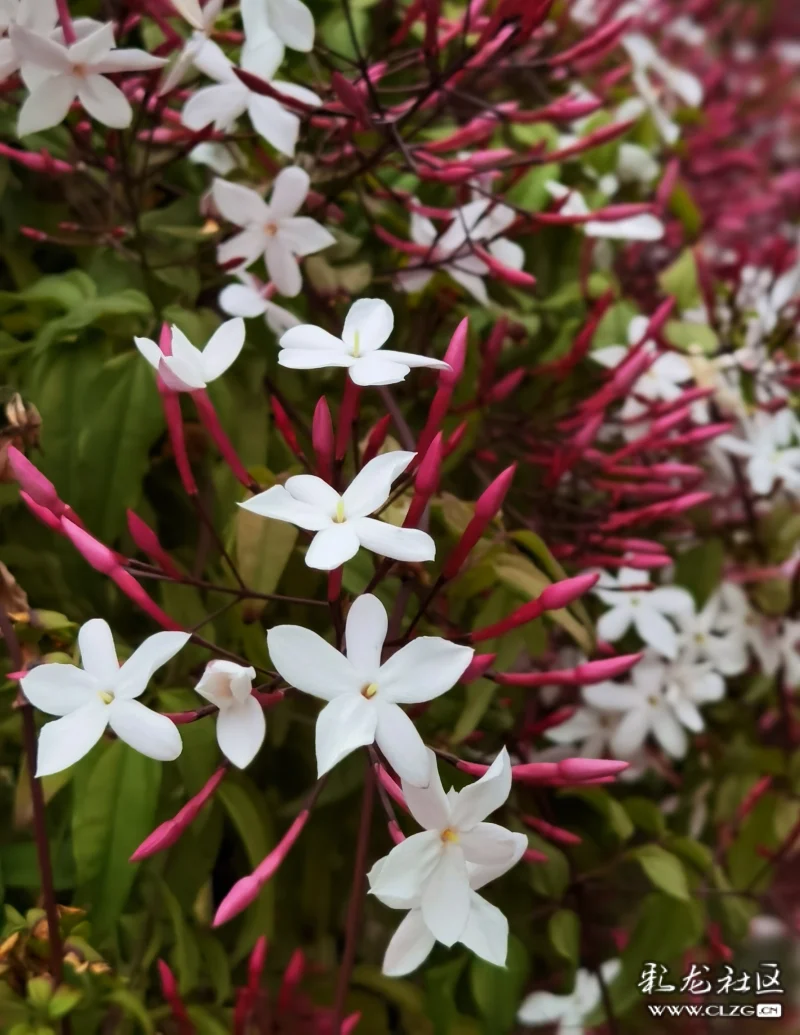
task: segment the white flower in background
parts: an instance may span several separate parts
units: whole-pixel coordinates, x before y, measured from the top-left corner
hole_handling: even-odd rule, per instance
[[[474,650],[437,637],[417,637],[381,664],[381,655],[388,628],[388,616],[382,603],[370,593],[356,598],[347,616],[345,634],[346,654],[341,653],[311,630],[292,625],[276,626],[267,632],[267,646],[272,663],[289,685],[328,702],[319,714],[316,727],[316,754],[320,777],[357,748],[375,743],[405,784],[416,787],[427,786],[431,778],[430,757],[415,726],[399,705],[425,703],[445,693],[458,681],[473,657]]]
[[[752,489],[759,496],[770,494],[777,483],[781,483],[786,490],[794,495],[800,494],[800,446],[790,444],[800,438],[798,422],[792,410],[788,407],[774,414],[758,410],[751,419],[743,421],[742,428],[745,437],[741,438],[731,435],[720,436],[715,443],[724,451],[747,460],[745,472]]]
[[[59,125],[66,116],[73,101],[77,98],[88,114],[110,128],[125,128],[132,122],[132,109],[123,91],[105,76],[110,73],[133,71],[140,72],[162,67],[165,62],[138,49],[116,49],[112,24],[104,24],[94,29],[88,35],[69,46],[18,25],[11,26],[10,39],[24,69],[30,68],[34,76],[32,89],[19,112],[17,134],[23,136]]]
[[[431,536],[421,530],[401,528],[369,516],[382,507],[390,495],[392,483],[408,466],[416,453],[393,451],[375,457],[362,468],[342,496],[320,477],[306,474],[290,476],[283,485],[276,485],[239,504],[242,508],[261,516],[287,522],[316,533],[306,554],[306,565],[321,570],[333,570],[352,558],[361,547],[386,557],[402,561],[427,561],[435,558],[435,544]]]
[[[659,176],[661,167],[648,150],[637,144],[622,142],[618,148],[616,170],[601,177],[598,184],[603,193],[610,197],[617,193],[621,186],[630,185],[646,188]],[[559,137],[559,146],[567,146]]]
[[[234,145],[230,145],[217,141],[203,141],[192,149],[187,156],[189,161],[210,168],[221,177],[225,177],[236,168],[244,164],[240,152]]]
[[[478,780],[457,792],[452,789],[447,795],[443,790],[434,753],[428,749],[431,782],[422,790],[403,781],[403,793],[410,812],[425,830],[406,839],[394,848],[369,875],[372,894],[391,905],[392,899],[404,904],[408,899],[419,900],[420,921],[434,939],[449,947],[462,939],[471,914],[472,894],[468,865],[511,867],[527,846],[527,837],[483,820],[507,801],[511,786],[511,767],[507,751],[504,747],[488,771]]]
[[[745,350],[752,350],[762,343],[775,329],[787,309],[797,298],[800,293],[800,264],[792,267],[776,278],[771,270],[748,266],[743,268],[740,275],[740,289],[736,300],[741,304],[754,311],[747,325]],[[768,361],[772,358],[768,354],[758,358]]]
[[[669,586],[646,589],[647,574],[634,569],[621,568],[616,579],[604,571],[593,593],[610,608],[599,620],[597,627],[598,637],[613,643],[622,638],[632,626],[645,643],[670,659],[677,657],[679,643],[676,629],[667,618],[694,613],[694,603],[690,594],[682,588]]]
[[[703,88],[699,79],[691,73],[676,67],[660,55],[650,40],[636,32],[624,36],[621,41],[633,63],[632,82],[639,95],[629,105],[640,100],[650,113],[659,132],[667,143],[674,144],[680,135],[680,129],[672,119],[662,100],[662,94],[672,95],[690,107],[699,107],[703,99]],[[661,84],[661,90],[653,84],[650,74],[654,72]],[[636,110],[631,106],[630,114]]]
[[[778,647],[778,622],[765,616],[754,609],[742,587],[734,582],[727,581],[722,583],[718,592],[721,605],[719,624],[721,630],[728,631],[755,655],[763,672],[769,675],[774,674],[780,662],[780,653]]]
[[[20,26],[41,37],[49,37],[56,28],[58,17],[55,0],[3,0],[0,4],[0,33],[5,37],[0,40],[0,81],[4,81],[20,68],[21,59],[13,42],[7,35],[13,27]]]
[[[587,706],[578,708],[570,718],[557,726],[547,730],[545,736],[554,743],[560,745],[568,745],[580,743],[580,756],[590,758],[601,758],[611,751],[612,741],[620,720],[618,715]]]
[[[156,342],[150,339],[135,337],[134,341],[138,350],[158,373],[166,386],[174,391],[189,392],[201,390],[225,372],[237,358],[244,344],[245,336],[243,319],[234,319],[225,322],[216,330],[202,351],[196,348],[176,325],[171,325],[171,338],[172,354],[168,356],[163,353]]]
[[[37,776],[42,777],[68,768],[87,754],[109,726],[120,739],[145,756],[164,761],[174,760],[181,753],[182,743],[177,727],[170,719],[151,710],[135,699],[142,694],[154,672],[172,658],[190,639],[190,633],[160,631],[146,639],[123,665],[119,665],[110,628],[103,619],[92,619],[81,627],[78,637],[82,668],[63,664],[43,664],[29,671],[21,680],[23,692],[32,705],[41,711],[61,717],[44,725],[39,735]]]
[[[510,858],[499,864],[487,865],[466,864],[467,877],[469,884],[469,909],[467,921],[457,941],[483,959],[497,966],[505,966],[508,946],[508,922],[503,912],[476,893],[480,888],[503,875],[517,863],[527,849],[528,841],[524,835],[518,833],[516,848]],[[396,896],[378,894],[372,889],[378,899],[391,908],[409,910],[387,946],[382,968],[384,974],[393,977],[400,977],[410,973],[423,963],[436,943],[436,937],[428,928],[422,915],[422,895]],[[378,884],[385,859],[375,863],[368,876],[371,884]]]
[[[225,756],[239,768],[245,768],[253,759],[262,745],[266,732],[266,723],[262,707],[252,692],[252,682],[256,675],[255,668],[242,666],[226,660],[216,659],[209,663],[195,688],[196,692],[218,707],[216,733],[219,746]]]
[[[200,4],[199,0],[169,0],[175,12],[185,19],[193,28],[201,29],[204,23],[203,10]],[[209,0],[210,4],[214,0]]]
[[[229,315],[245,318],[264,316],[266,324],[278,337],[291,328],[300,325],[300,320],[289,311],[273,302],[269,296],[271,285],[263,284],[255,277],[240,270],[236,275],[240,283],[227,285],[220,294],[218,301],[220,308]]]
[[[202,10],[197,3],[197,11],[192,10],[183,15],[195,27],[195,31],[185,42],[182,48],[168,69],[159,89],[160,94],[167,93],[179,85],[193,66],[202,67],[202,50],[207,47],[217,19],[224,4],[224,0],[209,0]],[[195,21],[199,16],[199,24]],[[190,12],[192,17],[187,17]]]
[[[719,671],[715,670],[710,663],[681,658],[666,668],[664,675],[667,701],[678,719],[684,727],[695,733],[701,732],[705,727],[698,705],[716,702],[725,696],[725,681]]]
[[[795,689],[800,686],[800,621],[793,621],[785,619],[781,622],[780,630],[776,645],[779,657],[779,666],[783,671],[783,676],[787,686],[791,689]]]
[[[336,243],[333,235],[311,217],[295,215],[306,199],[310,183],[309,175],[297,166],[282,169],[275,179],[269,204],[252,188],[215,178],[212,190],[213,200],[221,215],[242,230],[217,248],[218,261],[223,265],[239,259],[242,268],[246,268],[263,255],[269,277],[281,294],[291,297],[298,295],[302,286],[302,276],[297,259],[320,251]]]
[[[664,224],[650,212],[614,220],[590,220],[578,226],[588,237],[628,240],[653,241],[662,239],[664,232]],[[586,216],[590,214],[590,210],[582,194],[578,191],[555,181],[547,181],[545,187],[555,200],[567,199],[558,210],[560,214],[571,216]]]
[[[273,32],[286,47],[301,52],[309,52],[313,48],[315,29],[312,11],[300,0],[243,0],[241,8],[246,38],[250,39],[263,37],[267,30]]]
[[[293,369],[317,369],[334,366],[348,368],[350,378],[356,384],[363,386],[386,385],[403,381],[412,367],[426,367],[436,369],[450,369],[448,364],[443,361],[425,356],[382,349],[383,345],[392,333],[394,322],[393,312],[387,303],[378,299],[361,299],[352,304],[345,319],[341,339],[323,329],[309,324],[301,325],[286,332],[279,341],[280,349],[278,360],[282,366]]]
[[[680,40],[690,46],[702,46],[707,38],[705,29],[697,22],[684,14],[676,18],[668,20],[665,29],[666,34]]]
[[[586,1021],[599,1005],[602,998],[602,989],[598,975],[582,968],[577,971],[573,991],[569,995],[561,996],[545,991],[532,993],[521,1004],[517,1017],[520,1024],[527,1026],[557,1025],[555,1030],[558,1035],[582,1035]],[[603,983],[609,986],[621,971],[621,960],[608,960],[600,967]]]
[[[208,40],[193,58],[194,65],[210,78],[216,80],[215,84],[196,91],[183,107],[182,123],[189,128],[198,131],[211,124],[218,130],[223,132],[232,129],[237,119],[247,112],[255,131],[279,152],[290,157],[294,155],[300,124],[299,116],[288,110],[277,99],[253,92],[237,77],[233,65],[215,42]],[[242,68],[269,82],[274,89],[284,96],[314,107],[321,103],[320,98],[311,91],[295,84],[272,79],[282,59],[283,49],[276,37],[271,36],[261,41],[254,56],[250,57],[243,51]]]
[[[683,356],[675,352],[662,351],[649,367],[635,383],[623,407],[623,417],[638,416],[646,408],[632,396],[637,396],[650,402],[670,402],[680,397],[686,383],[692,380],[693,374],[690,362]],[[628,345],[610,345],[594,350],[590,353],[592,359],[609,369],[614,369],[626,358],[631,347],[639,343],[646,332],[649,322],[648,318],[640,315],[630,319],[627,333]],[[658,351],[653,341],[647,341],[643,347],[650,355]]]
[[[733,676],[745,671],[748,663],[746,642],[735,630],[726,627],[723,618],[723,600],[718,592],[710,598],[700,612],[682,614],[675,617],[681,633],[680,656],[692,662],[707,662],[722,675]]]
[[[425,266],[435,266],[444,271],[479,302],[488,305],[488,296],[482,278],[490,273],[489,266],[473,252],[472,243],[481,245],[499,262],[513,269],[521,270],[524,263],[524,251],[516,243],[499,236],[517,218],[513,210],[487,197],[471,202],[453,211],[450,226],[441,234],[428,218],[412,210],[410,225],[410,237],[413,242],[431,249],[425,260]],[[412,267],[397,274],[395,279],[399,288],[409,292],[421,291],[428,284],[436,271],[431,268],[412,268],[421,261],[412,258]]]

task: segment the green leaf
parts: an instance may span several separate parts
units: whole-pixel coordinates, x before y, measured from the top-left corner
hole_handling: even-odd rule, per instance
[[[664,292],[675,297],[679,311],[695,308],[700,302],[701,298],[696,261],[692,249],[686,248],[676,260],[658,276],[659,283]]]
[[[126,1016],[136,1021],[141,1031],[146,1035],[156,1035],[156,1028],[145,1006],[135,994],[127,989],[120,987],[112,990],[107,997],[107,1001],[117,1005]]]
[[[84,995],[80,989],[65,984],[61,984],[54,992],[48,1006],[48,1015],[50,1019],[58,1019],[72,1011]]]
[[[507,958],[505,967],[498,967],[478,957],[473,959],[470,969],[470,980],[473,997],[483,1018],[485,1035],[501,1035],[514,1027],[518,1008],[527,975],[529,964],[527,952],[520,940],[513,935],[509,937]]]
[[[685,870],[677,857],[656,844],[642,846],[634,850],[633,855],[652,884],[669,895],[677,899],[688,900],[690,896]]]
[[[686,588],[692,593],[698,608],[702,608],[721,582],[725,556],[725,548],[721,539],[710,538],[680,554],[675,564],[675,582]]]
[[[719,348],[719,340],[712,328],[705,324],[671,320],[666,323],[664,330],[665,339],[671,344],[686,351],[698,349],[703,353],[709,355],[715,354]]]
[[[237,566],[246,585],[258,592],[268,594],[275,592],[297,541],[299,533],[297,528],[285,522],[259,516],[239,507],[235,517],[235,542]],[[249,600],[244,605],[245,620],[255,620],[263,611],[267,601]]]
[[[78,901],[91,905],[93,926],[99,933],[107,933],[113,928],[124,908],[140,865],[129,861],[130,855],[154,827],[161,776],[161,763],[140,754],[120,741],[115,741],[98,757],[93,753],[84,761],[92,766],[87,775],[83,762],[76,767],[72,833],[73,849],[79,885]]]
[[[566,857],[562,851],[533,832],[528,832],[529,847],[547,856],[547,862],[538,862],[528,867],[528,878],[531,886],[536,892],[544,897],[559,900],[563,894],[570,880],[570,868]]]
[[[200,963],[200,955],[198,947],[177,898],[163,880],[157,879],[159,892],[172,928],[174,942],[170,960],[178,979],[179,990],[183,996],[197,986]]]
[[[39,302],[52,305],[67,311],[96,296],[97,288],[91,277],[82,270],[74,269],[61,274],[43,277],[19,293],[18,297],[28,302]]]
[[[434,1027],[435,1035],[451,1035],[457,1016],[455,1001],[456,988],[466,963],[466,957],[463,955],[442,965],[431,967],[426,967],[423,973],[427,1014]]]
[[[562,909],[552,915],[548,925],[548,933],[550,941],[553,946],[560,955],[574,964],[578,963],[580,950],[580,920],[576,913],[567,909]]]

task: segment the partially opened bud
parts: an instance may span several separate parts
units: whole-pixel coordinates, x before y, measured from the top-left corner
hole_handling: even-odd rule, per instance
[[[173,845],[196,818],[203,806],[213,795],[226,773],[225,767],[218,769],[207,782],[198,794],[183,806],[175,816],[159,825],[138,847],[130,857],[130,862],[137,862],[161,851]]]
[[[591,780],[613,777],[629,768],[630,763],[626,761],[616,760],[578,758],[569,758],[558,763],[559,773],[564,779],[580,783]]]
[[[180,577],[180,573],[169,555],[161,545],[155,532],[131,509],[126,511],[128,528],[135,545],[152,560],[166,572],[176,578]]]

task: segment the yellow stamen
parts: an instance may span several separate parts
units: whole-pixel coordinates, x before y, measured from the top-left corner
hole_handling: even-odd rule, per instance
[[[443,843],[457,844],[459,841],[459,837],[458,832],[450,828],[446,828],[441,834],[441,839]]]
[[[358,358],[360,349],[360,332],[356,330],[354,333],[354,340],[352,354],[353,358]]]
[[[332,520],[336,523],[344,523],[346,519],[343,500],[340,499],[337,503],[336,508],[335,514]]]
[[[370,683],[363,688],[361,692],[362,696],[366,698],[366,699],[370,699],[375,696],[378,691],[378,685],[375,683]]]
[[[109,691],[99,691],[98,696],[104,704],[109,705],[114,699],[114,694]]]

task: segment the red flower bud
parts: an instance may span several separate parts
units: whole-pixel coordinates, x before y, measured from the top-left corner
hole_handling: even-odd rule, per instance
[[[326,400],[323,395],[317,403],[314,413],[312,424],[312,442],[317,463],[317,469],[319,476],[329,483],[332,481],[333,473],[334,449],[334,435],[331,414]]]
[[[516,470],[516,463],[499,474],[481,495],[476,503],[473,517],[470,521],[456,546],[445,563],[442,574],[445,579],[453,578],[457,574],[467,557],[482,535],[489,523],[499,512]]]

